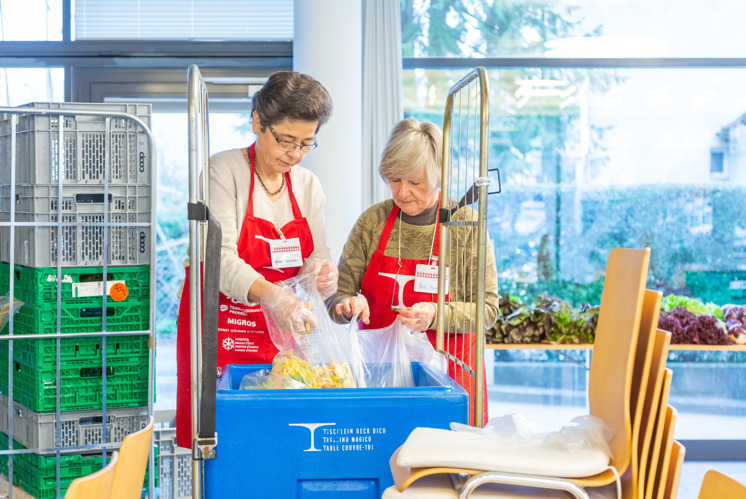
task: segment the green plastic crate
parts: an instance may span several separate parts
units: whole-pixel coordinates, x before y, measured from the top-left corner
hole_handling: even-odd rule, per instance
[[[45,455],[24,453],[13,456],[13,483],[37,499],[55,499],[57,495],[57,454]],[[60,495],[64,496],[71,482],[76,478],[90,474],[101,469],[103,465],[101,452],[81,454],[60,454]],[[8,465],[9,455],[1,455],[0,460],[0,472],[7,476],[9,472]],[[0,432],[0,448],[4,450],[8,448],[8,438],[6,434]],[[154,468],[158,470],[158,448],[154,446]],[[147,467],[143,487],[148,487],[149,471]],[[24,449],[22,445],[14,441],[14,449]],[[156,472],[155,481],[155,486],[158,487],[158,476]],[[107,454],[107,464],[111,457]]]
[[[106,331],[150,330],[150,265],[124,267],[107,267]],[[35,268],[16,265],[14,271],[14,296],[25,303],[14,317],[14,334],[53,333],[57,332],[57,269],[51,267]],[[98,332],[103,330],[103,269],[99,267],[85,268],[66,268],[62,269],[60,332]],[[0,261],[0,296],[9,293],[9,278],[10,264]],[[127,296],[118,302],[112,296],[123,289],[122,284],[127,288]]]
[[[113,356],[107,357],[106,400],[107,406],[113,408],[142,406],[147,405],[148,387],[149,353],[148,348],[143,348],[141,352],[123,357]],[[102,375],[103,371],[102,358],[72,358],[61,359],[60,374],[61,387],[60,394],[60,411],[73,411],[97,409],[103,406]],[[52,412],[56,410],[57,371],[56,352],[53,361],[41,363],[35,361],[29,362],[23,359],[24,353],[15,356],[15,344],[21,341],[14,341],[13,400],[36,412]],[[0,344],[0,391],[8,393],[8,342],[3,340]],[[116,339],[122,337],[108,337],[107,342],[107,352],[111,343],[116,346]],[[71,342],[84,338],[70,338]],[[142,341],[141,337],[124,337],[133,338]],[[101,338],[90,338],[99,342]]]

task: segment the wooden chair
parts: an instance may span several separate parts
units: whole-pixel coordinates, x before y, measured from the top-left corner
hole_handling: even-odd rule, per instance
[[[653,415],[651,419],[653,428],[650,451],[647,461],[645,481],[643,490],[645,494],[639,497],[647,499],[653,497],[655,484],[657,479],[658,465],[665,450],[667,443],[663,439],[670,435],[672,439],[672,432],[668,431],[665,426],[667,421],[668,399],[672,378],[672,371],[669,369],[665,369],[660,398],[659,401],[657,414]]]
[[[627,471],[621,478],[622,483],[623,497],[628,498],[642,497],[640,493],[645,476],[644,467],[641,475],[641,463],[646,461],[649,442],[649,434],[647,427],[652,407],[652,396],[653,388],[660,370],[660,358],[663,353],[656,345],[657,331],[657,326],[662,298],[662,292],[646,289],[643,300],[643,305],[639,332],[635,355],[635,362],[632,380],[631,402],[632,428],[632,445],[631,462]]]
[[[142,429],[126,436],[122,442],[119,452],[119,462],[116,468],[111,495],[111,499],[138,499],[142,496],[143,483],[149,455],[152,445],[152,434],[154,422],[153,417],[150,417],[147,425]]]
[[[698,499],[746,499],[746,485],[743,484],[715,470],[708,470],[704,477],[699,494]]]
[[[113,487],[115,472],[118,461],[118,452],[113,452],[110,462],[102,469],[91,474],[76,479],[71,482],[65,495],[65,499],[96,499],[109,498]]]
[[[677,410],[669,405],[666,408],[665,418],[661,438],[661,446],[660,457],[657,463],[652,463],[651,471],[655,469],[654,477],[648,485],[652,487],[652,491],[651,498],[661,498],[665,489],[668,470],[672,454],[673,444],[673,435],[677,414]]]
[[[635,250],[616,248],[609,255],[589,378],[589,399],[591,414],[603,420],[615,432],[609,444],[613,454],[610,464],[621,476],[632,463],[632,409],[633,376],[638,339],[640,330],[650,250]],[[580,498],[588,498],[583,487],[601,487],[615,482],[616,474],[608,469],[593,476],[566,479],[541,475],[541,471],[520,474],[481,470],[457,465],[451,468],[426,463],[420,466],[410,467],[398,464],[401,448],[392,457],[390,462],[397,490],[402,492],[418,478],[431,473],[457,472],[473,474],[461,490],[468,496],[471,490],[484,483],[496,482],[564,490]],[[436,440],[432,444],[435,451],[438,445]],[[649,322],[647,328],[651,329],[654,322]],[[652,311],[649,317],[650,321],[656,312]],[[638,378],[638,385],[643,382]]]
[[[665,485],[662,495],[663,499],[676,499],[678,490],[678,485],[685,454],[685,447],[679,442],[674,440],[672,450],[671,459],[669,463]]]

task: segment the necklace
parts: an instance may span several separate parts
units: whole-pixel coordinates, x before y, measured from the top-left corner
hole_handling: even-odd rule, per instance
[[[285,185],[285,175],[282,175],[282,181],[281,185],[276,191],[272,192],[269,191],[263,180],[259,174],[258,169],[254,169],[258,179],[266,193],[270,196],[272,196],[276,195],[281,192]]]

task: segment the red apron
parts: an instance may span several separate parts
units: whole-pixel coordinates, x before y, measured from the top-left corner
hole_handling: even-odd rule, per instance
[[[303,260],[311,254],[314,248],[311,230],[294,197],[289,173],[285,174],[294,219],[278,230],[271,222],[254,216],[253,203],[254,177],[254,144],[249,149],[251,177],[248,205],[237,243],[238,255],[269,282],[276,282],[296,276],[301,267],[285,268],[281,270],[273,269],[270,248],[268,240],[299,238]],[[246,306],[220,292],[219,299],[219,314],[217,364],[219,368],[229,364],[260,364],[271,363],[278,350],[272,341],[260,305]],[[177,445],[191,449],[192,438],[191,421],[191,370],[190,347],[189,268],[187,268],[178,316],[177,339],[177,409],[176,413],[177,435]]]
[[[391,308],[399,306],[410,307],[419,302],[437,302],[437,297],[433,294],[414,291],[414,284],[417,264],[432,264],[427,260],[407,259],[383,255],[400,209],[395,204],[388,217],[377,248],[371,259],[361,284],[361,292],[367,300],[370,308],[370,323],[366,326],[361,320],[357,326],[361,329],[377,329],[390,326],[399,314]],[[444,349],[474,370],[474,357],[475,335],[471,333],[461,333],[457,335],[446,335]],[[474,402],[473,397],[473,377],[459,365],[449,360],[448,374],[470,394],[470,420],[473,425]],[[425,332],[434,348],[436,344],[436,330],[430,329]],[[488,420],[487,394],[485,389],[484,394],[484,419]],[[433,246],[433,259],[438,260],[438,243]],[[434,238],[438,242],[439,223],[436,227]],[[444,300],[449,301],[448,294]]]

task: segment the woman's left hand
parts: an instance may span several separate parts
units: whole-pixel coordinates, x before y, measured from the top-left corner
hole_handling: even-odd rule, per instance
[[[402,323],[414,330],[419,331],[423,331],[428,330],[435,317],[436,313],[436,305],[431,302],[419,302],[408,308],[399,311],[399,317]]]
[[[339,273],[336,265],[330,260],[313,258],[308,260],[304,264],[304,269],[301,269],[301,273],[311,272],[316,274],[316,287],[324,300],[336,293]]]

